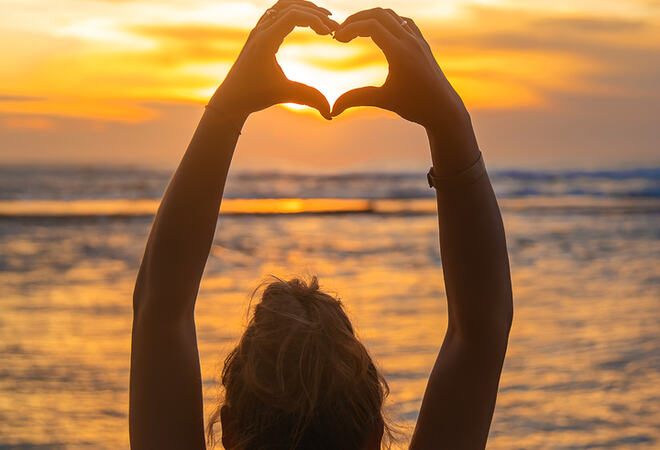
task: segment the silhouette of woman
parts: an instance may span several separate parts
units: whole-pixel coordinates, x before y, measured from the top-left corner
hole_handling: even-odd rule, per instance
[[[196,296],[213,238],[226,179],[241,127],[251,113],[285,101],[313,106],[327,119],[355,106],[373,106],[387,109],[425,127],[428,134],[433,165],[427,178],[436,191],[440,243],[448,305],[448,329],[428,381],[410,449],[472,449],[485,448],[512,319],[512,295],[505,237],[499,209],[464,105],[439,68],[415,21],[381,8],[358,12],[340,25],[328,18],[330,12],[304,0],[282,0],[267,11],[253,30],[232,69],[210,101],[187,150],[168,187],[153,224],[135,287],[130,389],[130,441],[133,449],[203,449],[206,445],[203,421],[202,388],[194,318]],[[338,300],[322,292],[314,278],[311,282],[278,280],[267,286],[237,347],[229,354],[221,377],[226,396],[210,423],[222,421],[222,441],[226,449],[316,449],[371,450],[381,448],[389,431],[380,411],[388,388],[354,331]],[[383,86],[355,89],[339,97],[332,110],[323,95],[311,87],[286,79],[274,56],[285,37],[297,26],[310,27],[321,36],[331,34],[342,43],[360,36],[370,37],[383,50],[391,70]]]

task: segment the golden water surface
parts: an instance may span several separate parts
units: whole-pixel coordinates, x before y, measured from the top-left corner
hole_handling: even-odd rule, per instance
[[[565,448],[658,448],[660,444],[660,280],[658,271],[660,218],[655,209],[599,206],[589,209],[505,205],[503,213],[508,234],[515,299],[515,317],[489,444],[492,449]],[[127,419],[132,287],[151,221],[150,217],[31,217],[0,219],[0,448],[128,448]],[[265,275],[319,274],[323,288],[340,294],[359,332],[389,380],[392,390],[388,405],[392,417],[411,431],[430,369],[442,341],[447,320],[437,237],[437,219],[431,214],[364,214],[222,216],[197,304],[197,321],[207,412],[215,399],[219,366],[244,326],[248,294]]]

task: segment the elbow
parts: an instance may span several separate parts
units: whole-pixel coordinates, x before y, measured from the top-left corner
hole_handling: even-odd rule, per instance
[[[502,312],[479,326],[479,331],[475,335],[474,339],[480,342],[487,342],[496,346],[506,348],[509,338],[513,320],[513,312],[511,308],[507,311]]]
[[[134,318],[137,318],[144,303],[144,300],[146,296],[145,292],[144,271],[143,264],[139,270],[136,282],[133,293],[133,301],[132,305]]]
[[[501,307],[494,309],[488,309],[475,314],[471,314],[464,320],[450,320],[450,334],[454,335],[464,342],[482,347],[506,349],[513,321],[513,304],[510,300],[507,302],[500,303]]]
[[[194,314],[194,302],[182,301],[180,296],[159,292],[151,292],[147,289],[141,292],[135,291],[133,301],[133,321],[135,325],[161,326],[170,327],[177,324],[192,321]]]
[[[194,310],[199,280],[191,280],[188,273],[180,269],[179,265],[169,263],[171,258],[154,253],[152,247],[148,245],[142,260],[134,288],[132,302],[134,332],[153,334],[167,334],[176,329],[194,327]]]
[[[507,335],[509,333],[513,323],[514,313],[513,303],[512,300],[507,310],[506,322],[507,326]]]
[[[508,340],[513,322],[513,303],[512,298],[509,294],[506,301],[502,305],[501,309],[493,313],[491,319],[484,325],[484,329],[487,330],[487,336],[506,344]]]
[[[186,295],[170,286],[161,286],[149,280],[145,274],[149,272],[142,265],[138,275],[133,294],[133,322],[135,327],[142,328],[156,328],[163,327],[168,328],[193,318],[194,313],[194,299],[188,300]]]
[[[495,339],[506,344],[508,340],[513,321],[513,296],[510,286],[508,290],[495,298],[493,302],[488,304],[494,306],[483,318],[481,325],[487,337]]]

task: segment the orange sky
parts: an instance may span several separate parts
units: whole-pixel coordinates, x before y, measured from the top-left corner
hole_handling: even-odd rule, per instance
[[[252,25],[272,2],[248,1],[0,0],[0,49],[3,55],[0,67],[0,163],[62,163],[172,166],[179,159],[204,104],[230,67]],[[431,44],[439,63],[470,109],[480,142],[489,161],[500,166],[628,166],[660,163],[657,119],[660,109],[660,4],[652,0],[553,0],[482,0],[478,1],[396,0],[388,2],[330,0],[319,3],[332,11],[339,22],[356,10],[383,4],[416,19]],[[429,164],[423,130],[388,113],[367,109],[356,110],[328,124],[309,111],[278,107],[253,115],[243,132],[236,164],[240,169],[322,170],[417,169]],[[387,72],[385,59],[369,39],[360,39],[346,45],[301,29],[287,39],[277,58],[290,78],[314,85],[332,101],[348,88],[383,82]]]

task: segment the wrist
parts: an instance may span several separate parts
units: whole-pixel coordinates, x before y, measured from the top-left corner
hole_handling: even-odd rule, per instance
[[[238,93],[237,89],[227,85],[226,81],[220,85],[207,104],[207,108],[219,115],[229,118],[233,121],[240,122],[245,122],[252,111],[245,107],[245,102]]]
[[[246,121],[251,112],[237,106],[240,102],[230,99],[223,95],[219,95],[219,91],[215,93],[209,101],[207,105],[207,109],[212,110],[215,114],[229,118],[235,121]]]
[[[205,110],[204,117],[210,119],[215,125],[225,126],[236,131],[240,134],[246,120],[247,120],[248,114],[236,111],[226,107],[224,105],[210,102],[206,105]]]
[[[434,173],[439,176],[447,176],[461,172],[472,165],[479,158],[480,152],[469,116],[466,112],[453,117],[449,115],[438,115],[439,119],[426,127],[427,134],[429,141]]]

